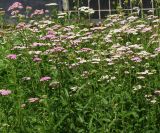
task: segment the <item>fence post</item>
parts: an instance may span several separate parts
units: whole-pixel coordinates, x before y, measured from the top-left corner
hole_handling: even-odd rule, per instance
[[[133,13],[133,9],[132,0],[130,0],[130,2],[131,14]]]
[[[98,0],[98,6],[99,18],[101,21],[101,11],[100,0]]]
[[[154,4],[154,0],[151,0],[152,7],[153,15],[155,14]]]
[[[88,6],[90,9],[90,0],[88,0]],[[89,22],[91,19],[91,17],[89,13]]]
[[[109,13],[111,16],[111,0],[109,0]]]

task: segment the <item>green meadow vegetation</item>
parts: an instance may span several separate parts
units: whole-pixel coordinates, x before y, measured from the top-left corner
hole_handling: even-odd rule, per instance
[[[75,21],[67,20],[67,14],[63,13],[59,14],[57,18],[51,19],[46,15],[47,11],[41,10],[37,10],[30,14],[31,7],[26,7],[26,16],[21,15],[18,11],[24,7],[21,3],[10,6],[9,11],[12,11],[12,18],[16,19],[17,23],[7,24],[3,18],[3,11],[0,12],[1,16],[0,47],[0,132],[3,133],[160,133],[160,17],[152,11],[147,12],[142,18],[138,15],[136,10],[127,16],[122,13],[118,14],[110,15],[101,23],[93,23],[80,17]],[[93,11],[87,8],[86,10]]]

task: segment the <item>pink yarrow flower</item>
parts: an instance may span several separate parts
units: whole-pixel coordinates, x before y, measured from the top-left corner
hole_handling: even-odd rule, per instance
[[[26,23],[22,22],[20,23],[15,27],[18,29],[24,29],[26,27]]]
[[[8,9],[8,11],[18,9],[22,9],[23,7],[23,5],[19,2],[14,2]]]
[[[55,47],[51,49],[46,50],[44,53],[45,54],[49,54],[50,52],[50,54],[53,53],[67,52],[67,50],[65,48],[58,46],[56,47]]]
[[[42,81],[46,81],[51,80],[51,77],[45,76],[46,77],[43,77],[39,80]]]
[[[83,48],[79,51],[84,52],[89,52],[93,50],[90,48]]]
[[[58,38],[53,34],[48,34],[45,36],[41,37],[41,40],[45,40],[49,39],[52,40]]]
[[[34,42],[32,45],[32,47],[36,47],[45,46],[45,44],[44,43],[40,43]]]
[[[10,94],[11,94],[11,90],[7,90],[3,89],[1,91],[0,89],[0,93],[2,96],[6,96]]]
[[[33,60],[34,62],[38,62],[43,61],[41,60],[43,59],[37,57],[33,58]]]
[[[46,12],[42,9],[40,10],[36,9],[31,15],[31,17],[35,16],[36,15],[42,15]]]
[[[30,98],[27,100],[31,103],[38,102],[39,100],[39,98]]]
[[[160,47],[159,47],[154,50],[159,53],[160,51]]]
[[[135,62],[141,62],[143,60],[139,57],[133,57],[131,60]]]
[[[10,54],[6,56],[8,57],[7,58],[15,60],[17,57],[17,55],[15,54]]]

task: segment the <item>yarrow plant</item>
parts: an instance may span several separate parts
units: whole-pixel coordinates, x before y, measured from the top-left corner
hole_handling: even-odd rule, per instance
[[[91,8],[83,6],[79,8],[79,11],[86,14],[94,14],[95,11]]]
[[[14,2],[8,9],[8,11],[20,9],[24,8],[23,7],[22,3],[18,2]]]
[[[40,10],[36,9],[31,15],[31,17],[33,17],[38,15],[42,15],[46,12],[42,9]]]
[[[160,98],[160,42],[160,33],[159,29],[160,25],[160,17],[150,13],[141,18],[133,10],[131,14],[127,15],[121,14],[108,15],[106,19],[102,22],[90,22],[84,18],[82,22],[81,16],[85,14],[90,16],[93,12],[89,7],[82,7],[78,10],[79,15],[72,18],[73,13],[68,12],[67,15],[71,14],[69,22],[65,13],[47,16],[46,11],[42,9],[33,10],[32,8],[25,5],[25,18],[18,20],[13,24],[5,24],[5,27],[2,26],[0,33],[0,85],[2,89],[0,91],[0,133],[17,133],[22,132],[27,133],[38,132],[43,133],[48,132],[63,133],[86,132],[101,133],[140,132],[144,133],[149,132],[158,133],[160,130],[159,118]],[[12,6],[8,9],[15,15],[20,14],[23,7],[19,2]],[[47,6],[55,6],[51,4]]]
[[[45,76],[46,77],[43,77],[39,80],[42,81],[46,81],[51,80],[51,77]]]
[[[4,89],[0,90],[0,95],[5,96],[10,95],[11,94],[11,90],[7,90]]]
[[[34,103],[39,101],[39,98],[29,98],[28,101],[30,103]]]
[[[8,60],[9,59],[13,59],[13,60],[17,59],[17,55],[15,54],[11,54],[7,55]]]

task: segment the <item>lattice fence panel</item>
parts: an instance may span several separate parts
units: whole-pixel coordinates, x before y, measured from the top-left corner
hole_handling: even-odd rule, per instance
[[[117,13],[117,8],[121,8],[123,10],[127,13],[132,13],[134,7],[139,7],[140,10],[144,12],[151,10],[155,10],[155,1],[153,0],[134,0],[134,3],[133,0],[69,0],[69,11],[74,12],[78,12],[78,6],[79,7],[83,6],[87,6],[94,9],[95,13],[92,16],[92,18],[99,18],[97,19],[105,18],[108,14],[112,14]],[[76,6],[77,8],[75,8]]]

